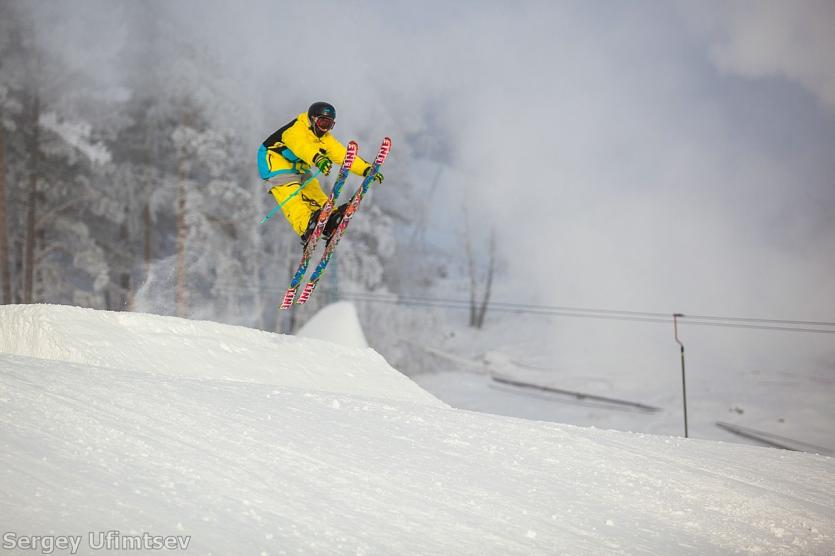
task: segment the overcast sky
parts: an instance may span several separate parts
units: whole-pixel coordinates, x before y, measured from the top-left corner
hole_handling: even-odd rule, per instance
[[[211,80],[236,100],[222,116],[248,122],[253,146],[314,100],[331,100],[339,110],[338,138],[372,140],[392,132],[395,146],[385,187],[398,188],[399,174],[440,164],[444,170],[436,201],[439,215],[457,215],[465,195],[483,222],[498,232],[507,270],[498,287],[502,300],[624,309],[830,320],[835,316],[835,66],[835,3],[827,1],[689,2],[414,1],[250,2],[147,2],[180,38],[217,61]],[[74,29],[69,35],[53,34],[51,40],[80,42],[80,50],[124,40],[109,3],[61,3],[61,29]],[[109,49],[97,48],[96,71],[118,81],[119,60],[100,55]]]

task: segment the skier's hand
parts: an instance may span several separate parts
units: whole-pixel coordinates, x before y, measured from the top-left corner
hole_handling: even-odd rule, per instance
[[[373,179],[377,181],[377,182],[381,184],[383,182],[384,178],[383,174],[379,171],[374,175]],[[370,166],[363,172],[363,176],[366,177],[371,170]]]
[[[319,168],[322,173],[327,176],[330,172],[332,167],[332,161],[325,155],[321,153],[317,153],[313,158],[313,162],[315,166]]]

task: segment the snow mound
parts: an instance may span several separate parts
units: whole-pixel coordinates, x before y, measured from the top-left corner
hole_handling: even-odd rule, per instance
[[[180,378],[0,354],[0,520],[5,530],[31,535],[58,534],[83,535],[81,554],[126,554],[130,551],[88,551],[87,532],[118,531],[125,535],[189,536],[189,554],[469,554],[473,555],[588,554],[831,554],[835,541],[835,461],[823,457],[771,449],[577,428],[415,404],[277,387],[257,383]]]
[[[0,353],[4,353],[65,362],[183,377],[221,379],[277,385],[310,390],[349,394],[446,406],[389,365],[378,353],[370,349],[353,348],[320,341],[276,334],[231,325],[136,313],[100,311],[75,307],[48,305],[0,305]]]
[[[93,550],[87,534],[111,532],[137,539],[147,535],[187,539],[189,554],[631,554],[832,554],[835,537],[835,459],[763,448],[577,428],[451,409],[434,399],[386,364],[374,351],[206,322],[55,306],[0,306],[0,520],[5,532],[25,536],[77,535],[81,554],[128,553],[129,549]],[[159,554],[146,545],[132,554]]]
[[[314,338],[352,347],[363,348],[369,347],[360,323],[355,305],[350,302],[344,301],[331,304],[323,308],[300,329],[296,335],[302,337]]]

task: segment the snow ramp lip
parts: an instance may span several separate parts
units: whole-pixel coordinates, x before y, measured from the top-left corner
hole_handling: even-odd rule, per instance
[[[344,394],[421,403],[442,407],[448,407],[391,366],[375,350],[344,346],[313,339],[300,338],[214,322],[138,313],[105,311],[58,305],[0,305],[0,352],[36,358],[181,377],[220,379],[268,384]]]

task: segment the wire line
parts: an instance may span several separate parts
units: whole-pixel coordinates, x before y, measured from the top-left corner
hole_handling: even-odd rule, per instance
[[[506,313],[605,320],[668,324],[673,322],[673,313],[564,306],[559,306],[525,303],[501,302],[488,302],[488,310]],[[717,316],[680,314],[679,323],[701,326],[792,332],[835,334],[835,322],[730,316]],[[422,296],[417,296],[363,292],[342,292],[341,297],[350,300],[416,307],[469,310],[470,300]],[[247,291],[258,290],[273,293],[283,292],[283,288],[268,286],[257,286],[225,285],[221,283],[213,286],[215,290],[230,291]]]

